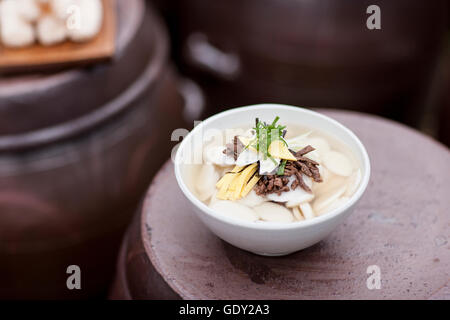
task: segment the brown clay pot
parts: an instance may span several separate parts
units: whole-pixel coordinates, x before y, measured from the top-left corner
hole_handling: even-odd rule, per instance
[[[176,5],[177,0],[147,0],[147,2],[151,4],[156,9],[162,13],[164,14],[169,12],[173,10],[175,3]]]
[[[179,18],[177,14],[177,9],[179,0],[147,0],[147,3],[153,7],[159,12],[163,19],[169,32],[170,36],[172,50],[172,54],[171,58],[175,60],[178,58],[178,53],[182,50],[181,46],[181,42],[179,38]]]
[[[367,30],[366,21],[369,16],[365,10],[374,2],[366,0],[354,2],[336,0],[300,1],[270,0],[238,0],[220,1],[182,0],[179,7],[180,25],[179,29],[183,43],[183,71],[201,83],[205,90],[213,111],[225,107],[265,102],[278,102],[311,107],[345,108],[388,116],[414,123],[428,93],[430,78],[438,56],[446,26],[446,1],[403,0],[395,1],[383,0],[376,2],[381,9],[382,30]]]
[[[186,127],[184,101],[179,89],[180,83],[168,62],[168,38],[158,18],[146,10],[144,0],[118,1],[119,9],[118,52],[113,62],[84,69],[70,70],[56,74],[13,77],[0,79],[0,299],[89,298],[106,292],[112,274],[115,257],[123,232],[151,178],[171,152],[170,134],[175,128]],[[68,290],[66,284],[66,268],[72,264],[81,267],[81,290]]]
[[[445,66],[447,70],[444,73],[444,78],[442,91],[441,98],[441,108],[439,117],[439,139],[450,148],[450,98],[449,89],[450,91],[450,51],[449,49]]]

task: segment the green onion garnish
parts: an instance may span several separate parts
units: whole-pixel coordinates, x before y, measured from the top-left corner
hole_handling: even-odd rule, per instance
[[[277,140],[281,140],[285,142],[283,138],[283,132],[286,128],[286,126],[277,125],[278,120],[281,118],[277,116],[269,126],[267,123],[263,122],[256,118],[256,125],[254,129],[256,133],[256,141],[254,142],[254,146],[256,150],[262,153],[265,160],[271,157],[268,151],[268,149],[272,142]]]
[[[278,169],[277,174],[278,175],[282,176],[283,174],[284,176],[285,169],[287,162],[287,160],[283,160]]]

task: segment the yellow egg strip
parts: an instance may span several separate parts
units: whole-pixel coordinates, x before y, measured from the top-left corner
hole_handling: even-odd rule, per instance
[[[258,163],[254,163],[246,168],[240,175],[239,177],[235,179],[236,183],[235,188],[233,191],[233,195],[231,200],[236,200],[240,199],[240,197],[242,190],[243,190],[246,183],[255,172],[256,172]]]
[[[241,137],[238,137],[241,142],[245,147],[246,148],[247,148],[255,152],[257,152],[256,148],[255,148],[249,145],[253,141],[249,139],[250,138],[239,136]]]
[[[226,174],[217,182],[216,187],[217,188],[219,189],[225,184],[229,185],[235,176],[235,174],[243,169],[245,167],[239,166],[235,166],[233,170],[231,172]]]
[[[216,185],[216,187],[220,190],[217,194],[217,198],[222,200],[226,200],[229,198],[228,197],[227,193],[231,185],[234,181],[240,174],[239,171],[241,171],[244,167],[240,166],[236,166],[231,172],[232,173],[227,173]]]
[[[273,141],[269,147],[268,151],[271,156],[277,158],[286,160],[297,161],[297,159],[289,150],[285,143],[281,140],[275,140],[277,141]]]
[[[225,183],[219,190],[219,192],[218,192],[216,197],[219,199],[224,200],[228,199],[227,198],[227,193],[229,184],[228,180],[226,185]]]
[[[230,200],[234,201],[239,199],[243,197],[243,194],[247,195],[259,179],[259,178],[255,181],[255,177],[251,178],[255,173],[258,169],[258,163],[253,164],[248,166],[243,170],[244,167],[240,167],[236,166],[231,172],[226,174],[216,185],[219,190],[216,196],[218,199],[225,200]],[[245,191],[249,188],[248,184],[249,180],[253,184],[248,191]]]
[[[243,198],[247,196],[256,184],[257,184],[261,177],[257,175],[255,175],[247,184],[243,189],[240,196]]]

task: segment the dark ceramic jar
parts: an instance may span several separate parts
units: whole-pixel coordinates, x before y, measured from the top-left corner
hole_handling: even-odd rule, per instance
[[[237,0],[221,1],[181,0],[179,9],[180,23],[179,31],[182,35],[184,50],[182,59],[184,71],[201,82],[212,106],[217,108],[266,102],[274,102],[313,107],[344,108],[390,116],[413,123],[429,92],[430,79],[437,60],[446,26],[445,17],[446,1],[401,0],[397,1],[381,0],[376,3],[381,9],[381,30],[368,30],[366,23],[368,17],[367,8],[374,2],[366,0],[354,2],[336,0],[300,1],[270,0]]]
[[[113,263],[124,230],[150,180],[164,160],[169,157],[171,149],[170,135],[173,129],[186,126],[187,111],[184,107],[186,100],[180,93],[180,83],[168,62],[168,38],[158,18],[146,9],[144,0],[117,1],[119,20],[116,55],[113,61],[83,69],[69,70],[55,74],[8,77],[0,79],[0,299],[88,298],[106,292],[113,270]],[[71,264],[81,267],[81,290],[68,291],[66,270]]]
[[[441,106],[440,111],[438,118],[439,130],[439,139],[450,148],[450,124],[449,126],[450,118],[450,96],[449,92],[450,88],[450,48],[447,56],[446,62],[444,65],[445,69],[443,72],[443,83],[441,91],[441,97],[440,102]]]

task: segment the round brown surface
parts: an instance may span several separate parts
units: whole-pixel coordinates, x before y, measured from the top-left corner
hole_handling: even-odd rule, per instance
[[[228,245],[210,232],[189,209],[190,205],[177,186],[171,163],[167,163],[154,181],[144,202],[142,214],[136,218],[123,245],[118,274],[112,294],[113,298],[143,299],[148,298],[221,299],[384,299],[415,299],[450,298],[450,153],[447,148],[408,128],[383,119],[354,113],[329,111],[325,113],[338,120],[353,130],[367,147],[371,160],[373,173],[368,189],[352,215],[325,240],[312,247],[289,256],[278,258],[260,257]],[[381,269],[381,290],[367,289],[367,268],[375,264]]]

